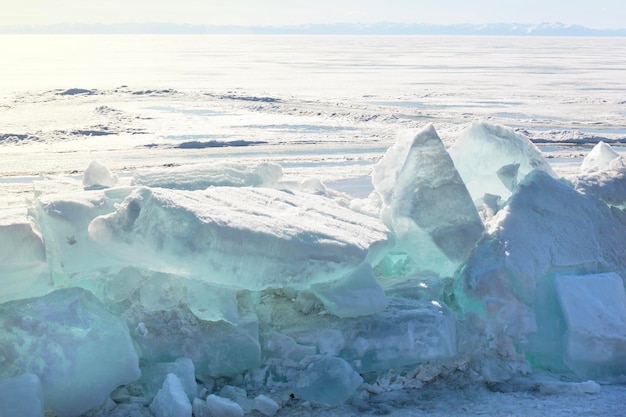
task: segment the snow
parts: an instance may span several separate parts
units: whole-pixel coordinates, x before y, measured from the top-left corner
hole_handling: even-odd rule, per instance
[[[0,83],[23,91],[0,90],[0,323],[0,386],[35,394],[40,380],[43,413],[53,415],[150,416],[167,410],[209,416],[209,401],[235,414],[316,415],[619,415],[624,391],[622,357],[624,329],[625,225],[623,93],[614,87],[623,80],[622,40],[551,40],[550,46],[540,39],[308,38],[132,38],[106,39],[107,48],[94,48],[103,38],[62,37],[55,42],[103,52],[93,63],[54,57],[64,71],[51,71],[36,84],[8,73]],[[120,60],[107,55],[124,44],[124,71],[110,71]],[[100,340],[85,361],[80,340]],[[149,408],[159,394],[178,400]],[[43,316],[35,324],[27,311],[34,305]],[[6,59],[4,74],[24,60]],[[50,387],[64,389],[62,406]],[[19,399],[20,411],[38,403]],[[108,353],[124,363],[98,358]],[[189,60],[181,72],[181,50]],[[78,314],[86,304],[94,314]],[[30,51],[41,47],[30,39]]]
[[[117,176],[113,175],[109,169],[99,161],[94,160],[88,166],[83,175],[83,186],[86,188],[105,188],[114,186],[117,182]]]

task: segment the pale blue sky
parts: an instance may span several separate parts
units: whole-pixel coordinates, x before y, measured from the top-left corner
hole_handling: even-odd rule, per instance
[[[199,24],[272,25],[276,26],[309,23],[359,22],[364,23],[386,22],[443,24],[462,23],[524,23],[561,22],[568,24],[579,24],[592,28],[626,28],[626,0],[600,0],[588,1],[566,0],[361,0],[0,0],[2,7],[0,15],[0,24],[44,24],[68,22],[96,23],[165,22]]]

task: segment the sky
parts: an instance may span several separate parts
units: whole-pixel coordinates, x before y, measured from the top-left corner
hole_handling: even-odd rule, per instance
[[[159,22],[216,25],[247,25],[280,26],[314,23],[373,23],[382,22],[444,24],[469,23],[526,23],[561,22],[567,24],[577,24],[597,29],[626,27],[626,2],[621,0],[286,0],[1,0],[0,25],[36,25],[60,23],[126,23]]]

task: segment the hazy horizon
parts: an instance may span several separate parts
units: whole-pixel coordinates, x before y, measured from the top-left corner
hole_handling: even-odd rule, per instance
[[[495,0],[477,0],[470,3],[458,0],[435,3],[427,0],[320,0],[313,2],[298,0],[270,0],[263,2],[252,0],[240,0],[236,2],[224,0],[137,0],[130,2],[123,0],[94,0],[87,2],[76,0],[60,0],[53,2],[42,0],[24,0],[5,7],[0,18],[0,26],[72,24],[117,24],[163,22],[175,24],[241,26],[289,26],[293,25],[350,23],[369,24],[384,22],[403,24],[441,25],[511,23],[526,24],[538,24],[544,22],[561,22],[566,25],[580,25],[592,29],[623,29],[626,21],[626,5],[620,0],[600,0],[593,2],[571,2],[563,0],[548,2],[541,0],[510,0],[505,5]]]

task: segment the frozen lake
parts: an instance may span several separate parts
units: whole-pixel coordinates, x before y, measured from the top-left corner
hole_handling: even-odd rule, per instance
[[[537,142],[555,162],[579,161],[590,144],[600,140],[625,141],[626,38],[538,38],[351,36],[57,35],[3,35],[0,48],[3,64],[0,69],[0,173],[1,177],[81,172],[91,159],[98,158],[117,171],[168,163],[182,164],[207,158],[266,159],[285,164],[288,172],[318,175],[324,180],[363,177],[392,142],[398,130],[420,127],[431,121],[449,145],[469,123],[480,118],[522,130]],[[243,146],[219,147],[227,143]]]
[[[598,141],[606,141],[620,154],[626,154],[626,38],[458,37],[373,36],[63,35],[1,35],[0,48],[0,226],[23,219],[35,187],[63,186],[80,179],[90,162],[96,158],[118,175],[121,186],[129,183],[135,170],[155,170],[199,163],[234,163],[248,166],[268,162],[282,165],[285,184],[304,184],[315,178],[350,197],[365,198],[373,190],[369,174],[402,130],[416,130],[432,122],[447,148],[477,119],[511,127],[537,144],[558,175],[576,173],[583,158]],[[384,394],[374,408],[357,411],[362,415],[514,415],[616,415],[623,410],[624,386],[608,386],[593,395],[558,380],[544,384],[526,380],[485,386],[468,379],[457,380],[454,373],[414,395],[410,392]],[[282,415],[315,415],[319,410],[303,404],[282,410]],[[321,410],[328,415],[351,415],[358,409],[348,405],[332,410]],[[45,177],[56,180],[32,185]],[[68,236],[68,245],[75,245],[74,236]]]

